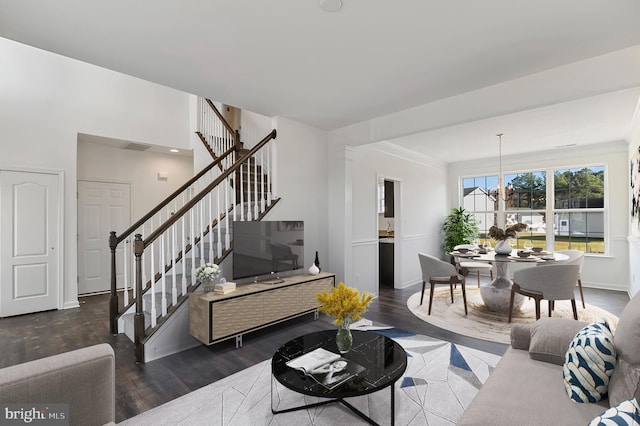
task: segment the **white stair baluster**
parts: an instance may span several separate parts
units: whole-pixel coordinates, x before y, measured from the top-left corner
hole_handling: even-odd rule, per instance
[[[258,165],[257,156],[254,154],[253,158],[254,162],[254,177],[253,175],[254,183],[254,220],[258,220],[259,215],[259,211],[258,188]]]
[[[195,252],[196,250],[193,237],[194,235],[194,208],[189,209],[190,229],[191,248],[190,253],[191,251],[191,285],[194,286],[196,285],[196,278],[195,274],[196,268],[196,261]]]
[[[213,238],[214,234],[214,227],[213,200],[213,196],[211,192],[209,192],[206,197],[208,201],[209,213],[208,218],[209,230],[208,234],[209,240],[209,259],[211,263],[214,263],[215,259],[214,242]]]
[[[180,219],[181,223],[181,235],[179,240],[180,244],[181,257],[182,271],[182,294],[186,294],[187,290],[187,269],[186,257],[187,259],[186,247],[188,242],[187,237],[185,231],[185,215]],[[183,207],[185,203],[184,198],[186,194],[183,194]]]
[[[128,246],[129,242],[127,238],[123,242],[123,249],[122,247],[123,256],[123,303],[126,307],[129,303],[129,295],[128,286],[129,282],[128,271]]]
[[[151,318],[151,327],[155,327],[157,320],[156,304],[155,295],[155,252],[154,248],[155,242],[152,242],[150,248],[150,256],[151,270],[151,288],[149,293],[151,296],[151,306],[150,310]]]
[[[163,233],[160,237],[161,256],[160,260],[161,284],[161,307],[162,317],[167,315],[166,281],[166,264],[165,249],[166,251],[165,242],[165,237],[166,233]]]
[[[244,200],[244,189],[243,191],[244,179],[243,177],[244,173],[244,164],[241,164],[239,170],[239,183],[238,187],[236,191],[239,191],[240,195],[240,220],[243,221],[245,216],[244,211],[245,207]]]
[[[224,182],[224,189],[225,193],[224,208],[226,228],[225,229],[225,250],[228,250],[230,248],[229,221],[228,207],[229,203],[228,202],[229,198],[228,194],[229,190],[229,179],[228,175]]]
[[[217,255],[218,257],[222,257],[222,234],[220,218],[221,217],[220,210],[220,190],[219,186],[215,188],[216,194],[217,205],[216,210],[216,216],[218,219],[218,224],[217,229],[218,233],[217,250]]]
[[[174,223],[171,228],[172,244],[171,264],[172,278],[172,304],[175,305],[177,304],[177,274],[176,270],[177,266],[175,261],[177,257],[176,244],[176,223]]]

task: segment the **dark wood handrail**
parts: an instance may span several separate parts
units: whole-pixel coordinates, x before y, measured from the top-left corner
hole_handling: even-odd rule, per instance
[[[162,224],[144,240],[144,248],[146,248],[161,235],[165,232],[176,222],[221,182],[228,176],[239,168],[244,162],[248,158],[252,156],[267,143],[271,140],[276,138],[277,134],[275,129],[264,138],[236,162],[213,181],[197,195],[188,202],[173,215]]]
[[[218,117],[225,127],[231,134],[235,134],[235,130],[231,127],[218,110],[210,99],[206,98],[207,103],[212,109]]]
[[[214,167],[218,165],[221,161],[234,152],[235,147],[231,147],[224,152],[221,157],[218,158],[171,194],[160,203],[153,209],[126,230],[114,240],[116,246],[141,226],[148,220],[177,197],[178,196],[201,177]]]

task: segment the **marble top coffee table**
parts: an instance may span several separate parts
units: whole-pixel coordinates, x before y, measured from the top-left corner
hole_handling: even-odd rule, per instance
[[[335,343],[336,329],[311,333],[296,338],[284,344],[277,350],[272,359],[272,412],[276,414],[309,408],[332,403],[340,403],[371,424],[378,424],[343,398],[358,396],[376,392],[389,387],[391,401],[390,418],[393,426],[395,417],[395,399],[394,384],[404,373],[407,367],[407,358],[405,350],[395,341],[383,335],[369,331],[352,330],[353,340],[352,350],[341,356],[362,366],[364,370],[335,388],[329,389],[302,372],[285,365],[289,361],[318,348],[323,348],[331,352],[339,353]],[[274,409],[273,404],[273,379],[289,389],[302,394],[329,399],[316,403],[284,409]]]

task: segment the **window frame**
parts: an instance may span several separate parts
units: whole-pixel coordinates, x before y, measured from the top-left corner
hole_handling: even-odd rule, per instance
[[[503,179],[508,175],[541,172],[545,172],[546,196],[546,201],[544,210],[546,227],[545,240],[546,247],[555,248],[556,237],[553,226],[549,226],[549,221],[554,222],[555,214],[559,212],[564,213],[602,212],[603,216],[603,253],[595,253],[585,252],[585,256],[606,257],[611,257],[611,240],[609,218],[610,207],[609,168],[608,162],[591,162],[567,165],[563,164],[550,166],[525,168],[516,170],[502,170]],[[597,208],[555,208],[555,171],[589,168],[603,167],[603,182],[604,194],[603,207]],[[458,204],[464,207],[464,179],[470,179],[485,178],[499,174],[490,171],[483,173],[466,174],[458,176]],[[505,207],[504,202],[499,202],[499,207],[496,213],[498,220],[504,220],[509,211]],[[470,210],[466,212],[473,214],[478,213],[486,214],[489,212]],[[544,211],[539,209],[529,209],[526,213]],[[513,212],[518,210],[509,210]]]

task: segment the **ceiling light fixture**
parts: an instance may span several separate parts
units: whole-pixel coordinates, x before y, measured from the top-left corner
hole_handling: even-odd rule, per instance
[[[321,9],[327,12],[335,12],[341,9],[342,5],[342,0],[319,0],[319,5]]]
[[[499,167],[498,186],[497,197],[501,200],[506,202],[506,194],[503,175],[502,170],[502,139],[503,133],[497,134],[499,141]],[[512,190],[513,189],[513,185],[509,184],[507,189]]]
[[[170,152],[175,153],[179,153],[179,150],[177,149],[170,149]]]

